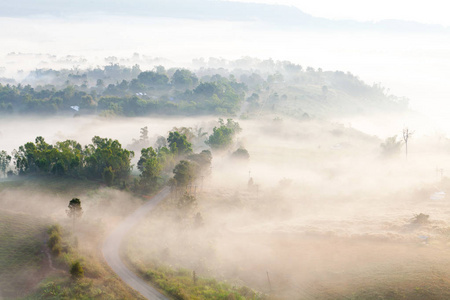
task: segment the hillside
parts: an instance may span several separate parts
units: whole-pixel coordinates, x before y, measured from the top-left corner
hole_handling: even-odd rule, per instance
[[[194,60],[190,69],[176,67],[166,68],[160,65],[150,70],[142,70],[138,63],[130,67],[115,62],[108,66],[82,69],[37,69],[31,72],[19,82],[11,83],[13,79],[0,79],[0,114],[6,115],[27,114],[50,115],[58,114],[69,115],[98,114],[104,116],[194,115],[237,116],[243,118],[257,118],[262,114],[277,114],[286,115],[299,119],[368,115],[381,112],[402,112],[408,110],[408,99],[389,95],[385,88],[377,84],[369,85],[351,73],[339,71],[324,71],[319,68],[306,67],[286,61],[263,60],[248,58],[232,61],[211,58],[207,61],[203,59]],[[134,61],[146,64],[146,59],[137,55]],[[44,60],[55,58],[43,57]]]

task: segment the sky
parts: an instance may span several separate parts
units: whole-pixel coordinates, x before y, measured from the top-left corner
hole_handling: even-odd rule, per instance
[[[314,16],[332,19],[347,19],[361,21],[379,21],[385,19],[396,19],[408,21],[414,21],[427,24],[439,24],[445,26],[450,26],[450,19],[448,16],[448,2],[440,0],[434,0],[422,1],[412,0],[408,1],[402,0],[384,0],[372,1],[350,0],[313,0],[315,1],[307,0],[232,0],[230,1],[275,4],[283,4],[297,7],[304,12]]]

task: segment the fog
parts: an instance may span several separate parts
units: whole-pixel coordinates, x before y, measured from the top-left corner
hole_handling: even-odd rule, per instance
[[[447,90],[445,80],[449,75],[450,66],[448,56],[450,45],[447,32],[408,31],[402,32],[383,30],[358,30],[357,26],[351,31],[306,30],[295,27],[280,28],[252,21],[238,21],[179,19],[135,16],[118,16],[90,13],[59,18],[52,16],[0,18],[0,25],[11,30],[1,31],[0,67],[4,68],[0,76],[12,75],[18,70],[31,70],[37,67],[51,67],[53,62],[48,57],[36,56],[20,57],[8,56],[9,53],[49,54],[64,67],[80,67],[104,65],[106,57],[131,57],[135,52],[154,60],[139,62],[143,68],[151,68],[159,63],[153,61],[162,58],[167,65],[190,66],[192,59],[215,57],[235,59],[247,56],[264,59],[287,60],[306,66],[334,71],[339,70],[351,72],[370,84],[379,82],[393,94],[410,98],[412,108],[444,120],[445,116],[439,108],[447,107]],[[67,55],[83,58],[78,59]]]
[[[450,45],[447,30],[370,30],[358,28],[349,31],[269,24],[257,19],[236,19],[150,17],[91,12],[65,15],[0,16],[0,27],[9,29],[0,31],[0,82],[33,83],[28,73],[38,68],[82,70],[117,63],[124,67],[139,64],[142,71],[151,70],[158,65],[182,67],[198,70],[201,64],[219,69],[233,60],[247,57],[285,61],[328,71],[349,71],[370,85],[378,83],[387,88],[386,99],[390,95],[409,98],[411,110],[346,116],[336,115],[300,120],[265,112],[241,118],[234,116],[243,129],[226,151],[212,151],[212,165],[186,189],[197,198],[192,205],[180,208],[179,199],[185,188],[174,193],[132,231],[123,250],[132,263],[155,267],[162,265],[193,270],[200,276],[210,276],[238,286],[244,285],[278,299],[340,299],[368,289],[396,291],[402,283],[413,292],[427,287],[429,277],[447,282],[450,277],[449,233],[450,151],[447,79],[450,75]],[[0,178],[13,184],[0,190],[0,209],[8,211],[33,214],[70,228],[70,221],[65,212],[69,200],[74,197],[82,199],[84,214],[79,226],[80,248],[95,254],[105,236],[126,216],[146,200],[129,192],[82,180],[79,186],[72,181],[42,184],[39,179],[16,176],[12,179]],[[141,128],[147,126],[151,145],[175,127],[201,128],[210,134],[217,123],[217,116],[185,117],[152,116],[148,117],[105,117],[81,114],[76,116],[66,111],[55,116],[0,115],[0,149],[9,153],[40,135],[50,144],[69,139],[88,145],[94,136],[116,139],[125,147],[135,151],[133,176],[138,176],[139,149],[131,149],[133,141],[139,138]],[[404,127],[414,132],[408,143],[408,156],[404,143],[398,153],[388,156],[380,145],[395,134],[401,140]],[[240,147],[245,148],[250,154],[249,160],[232,160],[231,153]],[[209,147],[201,141],[194,145],[194,153]],[[430,219],[420,220],[420,214],[428,215]],[[237,70],[245,66],[229,65]]]
[[[243,130],[229,151],[214,153],[212,167],[188,188],[197,198],[196,205],[183,209],[179,208],[177,195],[173,195],[133,231],[125,247],[131,259],[146,264],[168,264],[173,267],[193,269],[201,276],[210,276],[239,285],[246,285],[259,291],[285,299],[335,298],[365,286],[377,288],[380,281],[388,287],[390,281],[400,280],[398,274],[427,274],[429,268],[443,273],[450,258],[444,250],[448,242],[449,214],[447,198],[435,200],[430,198],[436,191],[448,192],[449,180],[446,175],[450,167],[448,157],[450,140],[436,133],[419,134],[411,138],[407,160],[403,151],[390,158],[384,157],[380,145],[386,137],[401,133],[402,127],[393,127],[388,135],[376,135],[358,130],[346,122],[284,120],[276,122],[268,115],[258,120],[238,120]],[[71,226],[65,212],[69,198],[76,197],[82,198],[84,212],[79,233],[80,247],[93,251],[106,233],[125,216],[139,206],[142,201],[127,193],[105,187],[93,189],[74,186],[59,187],[57,194],[51,187],[40,186],[32,181],[16,188],[2,190],[0,196],[2,209],[49,217],[54,221]],[[158,135],[165,136],[174,126],[202,127],[210,133],[217,120],[212,117],[107,119],[93,116],[73,118],[13,119],[1,119],[2,136],[0,150],[15,148],[39,134],[51,142],[70,138],[85,144],[96,134],[117,139],[125,146],[139,136],[139,129],[147,125],[153,143]],[[240,145],[250,152],[250,161],[233,161],[229,154]],[[418,224],[413,218],[420,213],[429,215],[429,222]],[[409,278],[420,287],[421,275]],[[444,169],[444,177],[436,173],[436,168]],[[197,212],[201,214],[202,222],[196,221]],[[419,123],[410,125],[419,129]],[[251,176],[254,185],[248,185]],[[372,123],[381,122],[374,117]]]

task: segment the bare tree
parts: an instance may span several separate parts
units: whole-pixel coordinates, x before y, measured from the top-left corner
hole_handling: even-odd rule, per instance
[[[403,139],[405,143],[405,153],[407,159],[408,153],[408,139],[412,136],[414,132],[411,132],[407,127],[403,129]]]

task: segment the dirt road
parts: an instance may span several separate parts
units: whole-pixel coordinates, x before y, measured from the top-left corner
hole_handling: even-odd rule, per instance
[[[126,267],[120,258],[119,253],[120,246],[123,239],[133,227],[142,219],[161,201],[168,196],[170,189],[166,187],[146,203],[129,216],[121,223],[116,227],[106,239],[103,245],[102,252],[107,263],[121,279],[127,283],[131,287],[136,290],[147,299],[168,299],[168,298],[149,285]]]

